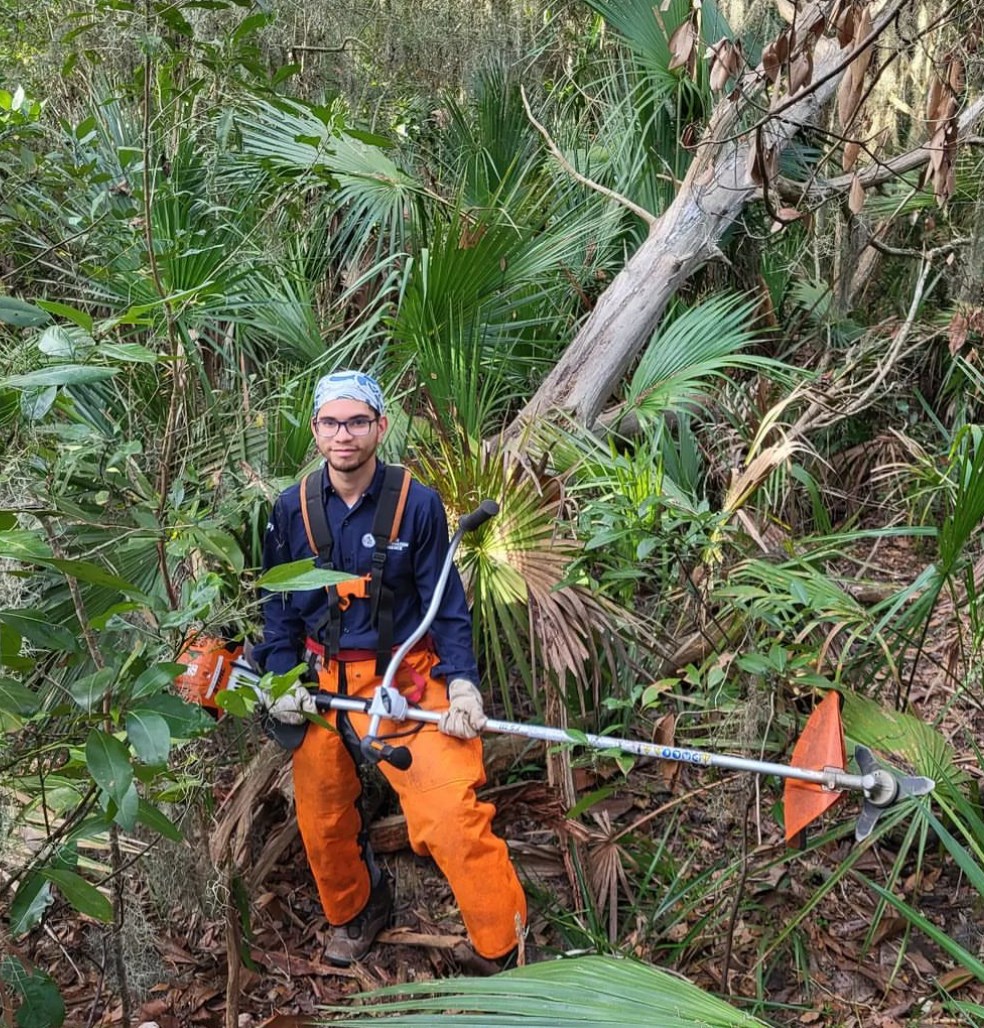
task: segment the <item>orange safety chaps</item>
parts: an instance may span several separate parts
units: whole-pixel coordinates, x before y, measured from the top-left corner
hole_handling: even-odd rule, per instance
[[[392,741],[411,750],[412,767],[402,772],[383,762],[378,766],[396,792],[406,818],[411,847],[418,855],[430,855],[448,880],[475,950],[486,959],[498,959],[517,945],[517,930],[526,924],[526,900],[505,844],[490,830],[495,806],[478,800],[475,792],[485,781],[481,739],[462,740],[440,734],[436,725],[382,720],[378,734],[411,733]],[[367,732],[369,717],[361,713],[332,711],[323,715],[338,731],[329,731],[312,723],[293,757],[294,790],[299,829],[327,920],[333,925],[344,924],[359,914],[368,901],[371,880],[377,876],[361,811],[361,783],[352,751],[353,729],[359,739]],[[445,683],[429,675],[438,658],[431,651],[422,649],[407,655],[394,683],[405,694],[419,693],[422,680],[425,688],[416,705],[426,710],[444,710],[448,705]],[[321,689],[368,699],[380,680],[375,674],[375,659],[344,662],[339,682],[339,662],[332,660],[319,674]]]

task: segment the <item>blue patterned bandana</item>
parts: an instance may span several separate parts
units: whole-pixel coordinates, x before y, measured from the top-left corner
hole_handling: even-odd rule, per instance
[[[325,403],[339,399],[350,399],[364,402],[372,408],[381,416],[384,412],[384,399],[382,391],[376,380],[371,376],[362,372],[351,370],[342,370],[322,377],[317,383],[314,393],[314,417]]]

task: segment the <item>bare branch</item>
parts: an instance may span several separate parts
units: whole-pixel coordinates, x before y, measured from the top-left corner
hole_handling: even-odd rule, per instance
[[[579,172],[573,167],[550,136],[547,130],[533,115],[526,95],[525,88],[521,86],[520,91],[524,108],[530,122],[543,138],[549,151],[569,175],[584,186],[613,200],[642,219],[651,230],[657,219],[654,215],[623,195],[590,179]]]

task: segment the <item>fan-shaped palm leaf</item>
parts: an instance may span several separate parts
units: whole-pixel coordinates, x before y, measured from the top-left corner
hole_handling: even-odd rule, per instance
[[[347,129],[339,103],[328,109],[282,100],[276,104],[260,101],[236,116],[244,153],[280,175],[299,179],[302,184],[331,186],[331,202],[343,215],[337,231],[341,243],[336,248],[342,265],[354,262],[370,242],[392,254],[404,251],[405,222],[416,200],[427,191],[383,152],[388,140]]]
[[[440,491],[448,507],[460,513],[473,509],[483,497],[498,500],[502,512],[474,536],[466,537],[461,549],[461,571],[473,601],[473,617],[483,663],[498,681],[505,705],[510,708],[509,683],[519,674],[535,697],[543,674],[562,684],[573,683],[582,695],[597,688],[600,658],[612,662],[616,636],[613,627],[621,611],[582,588],[565,584],[566,573],[581,544],[560,530],[563,499],[562,482],[530,467],[511,449],[503,450],[493,444],[475,444],[460,436],[445,433],[422,439],[410,458],[421,477]]]
[[[522,1025],[531,1028],[621,1028],[632,1025],[665,1028],[749,1028],[765,1024],[707,993],[680,976],[633,961],[591,956],[534,964],[485,979],[422,982],[380,990],[367,996],[374,1004],[355,1017],[349,1008],[336,1008],[346,1015],[338,1024],[355,1025],[379,1018],[387,1025],[418,1025],[439,1023],[450,1025]]]
[[[625,409],[635,411],[641,419],[660,416],[667,411],[679,410],[699,401],[702,392],[712,379],[724,377],[729,369],[743,369],[778,375],[788,370],[779,362],[761,356],[742,353],[756,338],[754,323],[756,302],[733,295],[726,294],[713,296],[664,320],[646,348],[626,390],[624,403]]]

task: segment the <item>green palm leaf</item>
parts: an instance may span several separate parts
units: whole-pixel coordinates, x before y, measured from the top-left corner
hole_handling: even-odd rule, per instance
[[[283,99],[276,104],[260,101],[237,116],[244,154],[260,161],[264,167],[301,185],[332,186],[331,205],[344,213],[337,235],[345,242],[346,259],[352,260],[371,239],[391,253],[404,249],[405,218],[415,199],[427,192],[382,151],[388,141],[346,129],[340,105],[327,109]]]
[[[644,352],[626,390],[625,409],[636,411],[641,418],[660,416],[668,410],[679,410],[698,399],[711,379],[725,377],[727,370],[741,368],[775,375],[787,371],[782,363],[761,356],[741,353],[756,339],[754,320],[756,302],[734,295],[716,295],[663,321]]]
[[[665,1028],[748,1028],[765,1024],[705,992],[687,980],[663,970],[632,961],[597,956],[538,963],[487,978],[424,982],[380,990],[364,997],[374,1002],[364,1013],[331,1022],[352,1026],[383,1016],[387,1025],[433,1025],[438,1017],[442,1025],[522,1025],[531,1028],[565,1028],[569,1026],[616,1028],[632,1025]],[[390,999],[396,994],[407,999]]]

